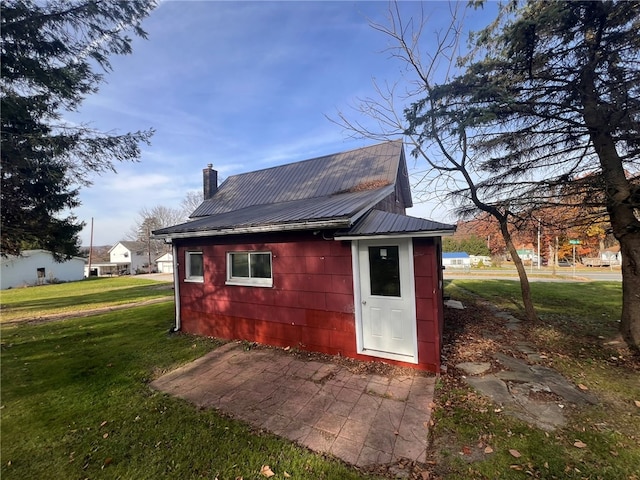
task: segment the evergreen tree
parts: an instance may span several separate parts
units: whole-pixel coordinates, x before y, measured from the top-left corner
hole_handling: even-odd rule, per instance
[[[432,129],[432,119],[454,115],[460,125],[476,132],[471,142],[478,170],[488,175],[476,188],[529,210],[571,204],[571,199],[599,200],[606,209],[613,234],[620,243],[622,255],[623,303],[620,332],[632,348],[640,350],[640,148],[640,3],[620,1],[556,2],[532,0],[511,3],[494,23],[477,36],[477,57],[469,60],[460,76],[432,89],[427,112],[420,101],[407,112],[413,129]],[[447,105],[447,111],[440,110],[439,105]]]
[[[24,0],[8,0],[0,3],[1,51],[0,67],[1,123],[1,163],[2,255],[19,254],[24,248],[44,248],[55,254],[58,259],[78,254],[78,235],[83,226],[69,211],[79,205],[79,187],[90,184],[90,174],[115,170],[114,162],[138,160],[140,153],[140,143],[148,143],[153,131],[141,131],[119,135],[97,131],[85,125],[72,125],[63,121],[63,113],[77,110],[87,95],[97,92],[104,73],[110,71],[109,55],[131,54],[131,40],[124,32],[131,29],[137,36],[147,37],[140,24],[155,5],[150,1],[134,0],[123,2],[88,0],[77,2],[58,0],[39,2]]]

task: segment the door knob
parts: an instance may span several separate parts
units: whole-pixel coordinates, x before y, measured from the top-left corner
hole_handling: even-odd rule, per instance
[[[366,301],[362,301],[362,305],[366,305],[367,302]]]

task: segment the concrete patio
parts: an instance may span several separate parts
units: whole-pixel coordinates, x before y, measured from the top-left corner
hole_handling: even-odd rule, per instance
[[[243,349],[242,343],[234,342],[225,345],[193,362],[161,377],[151,384],[153,388],[187,400],[200,407],[217,409],[236,418],[305,446],[316,452],[332,454],[346,462],[361,467],[389,463],[404,459],[420,462],[426,461],[427,438],[435,381],[435,377],[407,369],[399,375],[356,374],[340,364],[302,358],[278,349]]]

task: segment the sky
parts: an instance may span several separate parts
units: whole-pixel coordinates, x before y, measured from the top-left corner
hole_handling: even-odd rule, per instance
[[[189,191],[202,190],[202,170],[211,162],[222,180],[232,175],[372,145],[376,140],[352,138],[352,133],[332,121],[341,112],[352,121],[371,121],[357,112],[358,99],[377,96],[373,84],[395,83],[406,77],[405,65],[389,55],[390,38],[371,27],[371,22],[389,26],[389,3],[385,1],[323,1],[319,2],[163,1],[143,23],[148,39],[134,38],[132,55],[111,57],[113,71],[107,73],[98,93],[87,97],[79,111],[67,115],[68,121],[88,123],[99,130],[120,133],[154,128],[151,146],[143,145],[140,162],[116,164],[117,173],[106,173],[92,177],[93,186],[81,188],[81,206],[73,211],[77,218],[87,224],[80,236],[83,246],[89,246],[91,218],[94,224],[93,245],[113,245],[126,238],[142,209],[160,205],[176,209]],[[399,2],[403,19],[419,19],[421,8],[429,18],[422,48],[428,55],[435,33],[449,22],[449,2]],[[419,203],[420,194],[414,190],[414,205],[407,214],[455,224],[451,208],[438,202]],[[468,16],[469,29],[478,29],[493,18],[495,3]],[[405,147],[410,173],[415,177],[425,166],[413,160]]]

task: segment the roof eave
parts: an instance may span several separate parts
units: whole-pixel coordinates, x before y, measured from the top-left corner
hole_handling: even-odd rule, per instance
[[[153,234],[150,238],[169,240],[183,238],[194,238],[255,233],[265,233],[297,230],[338,229],[350,227],[378,203],[393,191],[395,185],[389,185],[381,189],[378,194],[374,196],[372,200],[366,203],[353,214],[349,216],[344,216],[328,219],[313,220],[285,223],[277,223],[240,227],[225,228],[199,231],[168,233],[169,234]]]
[[[318,229],[336,229],[348,227],[350,224],[349,218],[341,218],[337,219],[274,224],[269,224],[253,226],[228,228],[223,229],[187,232],[179,232],[170,234],[158,235],[152,235],[152,238],[168,240],[191,238],[196,238],[220,236],[260,233],[272,233],[286,231],[317,230]]]
[[[336,235],[333,239],[342,241],[347,240],[363,240],[380,239],[403,238],[426,238],[433,237],[452,236],[455,232],[452,230],[435,230],[431,231],[427,231],[387,233],[374,235],[370,234],[356,235],[342,235],[344,236]]]

